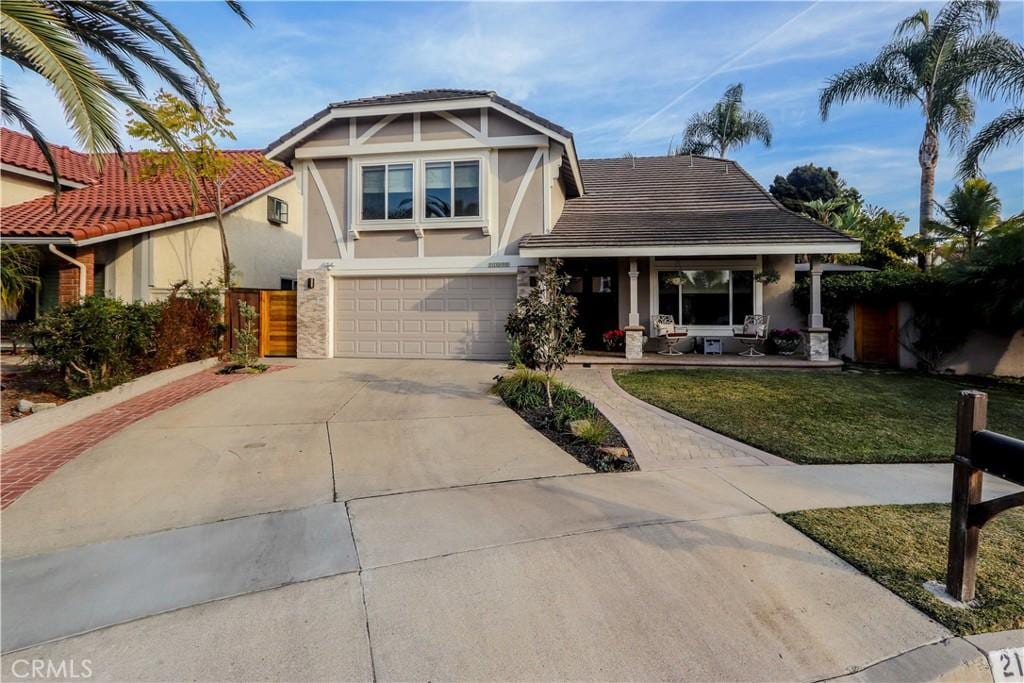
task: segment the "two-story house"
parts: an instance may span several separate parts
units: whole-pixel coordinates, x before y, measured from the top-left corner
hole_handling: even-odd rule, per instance
[[[580,160],[570,131],[487,90],[430,90],[338,102],[327,107],[270,144],[265,154],[294,168],[303,200],[302,265],[298,280],[298,356],[307,357],[501,358],[508,354],[504,322],[518,294],[528,289],[540,258],[563,258],[579,303],[580,323],[590,345],[599,344],[601,332],[618,327],[651,330],[655,316],[670,316],[692,334],[729,339],[748,313],[771,314],[773,327],[799,326],[804,322],[790,301],[796,257],[810,257],[812,278],[817,281],[816,255],[859,251],[859,243],[834,229],[784,209],[734,161],[693,156]],[[821,328],[820,306],[809,322],[810,329]],[[760,274],[777,273],[775,281]]]

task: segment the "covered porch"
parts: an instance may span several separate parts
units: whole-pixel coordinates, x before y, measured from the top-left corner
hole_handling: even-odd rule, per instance
[[[564,270],[569,277],[568,291],[578,300],[578,324],[585,334],[585,355],[572,361],[602,364],[624,361],[663,365],[718,365],[740,367],[801,367],[808,363],[839,363],[828,358],[827,331],[822,326],[820,292],[821,256],[808,257],[812,296],[810,316],[805,316],[791,302],[796,276],[796,253],[756,254],[622,256],[618,257],[563,257]],[[800,330],[803,342],[793,355],[737,356],[751,347],[739,340],[748,316],[762,316],[764,338],[772,330]],[[626,345],[617,353],[608,353],[604,334],[614,330],[624,330]],[[670,321],[678,335],[670,341],[655,321]],[[754,345],[759,354],[765,351],[764,339]]]

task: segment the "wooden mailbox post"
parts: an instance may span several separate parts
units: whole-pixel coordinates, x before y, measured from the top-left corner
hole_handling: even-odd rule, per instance
[[[946,592],[963,603],[974,599],[979,535],[982,527],[995,516],[1008,509],[1024,505],[1024,492],[1008,495],[981,503],[983,475],[987,473],[1024,486],[1024,442],[1005,435],[987,431],[987,393],[968,390],[960,393],[957,412],[957,425],[952,492],[952,504],[946,586]]]

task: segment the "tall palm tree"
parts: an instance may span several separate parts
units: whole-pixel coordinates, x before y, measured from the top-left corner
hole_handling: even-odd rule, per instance
[[[982,178],[971,178],[956,186],[950,194],[945,205],[935,204],[947,221],[941,222],[933,221],[931,227],[934,232],[943,237],[961,242],[965,253],[970,254],[988,231],[996,226],[1000,221],[1001,202],[996,193],[996,188],[988,181]]]
[[[1016,142],[1024,138],[1024,107],[1014,106],[984,126],[974,137],[968,145],[958,169],[958,175],[964,179],[981,174],[980,162],[998,147]],[[1012,43],[1005,46],[1002,66],[998,69],[983,71],[976,80],[983,95],[996,98],[1000,93],[1009,99],[1021,100],[1024,96],[1024,46]]]
[[[830,79],[820,95],[819,106],[822,119],[826,120],[834,106],[861,99],[874,99],[900,108],[910,105],[919,106],[924,118],[924,130],[918,154],[920,168],[919,231],[926,239],[932,217],[936,168],[939,160],[940,137],[944,135],[956,143],[965,142],[976,113],[970,87],[980,76],[998,71],[1015,44],[989,29],[999,12],[999,0],[954,0],[944,6],[932,20],[927,10],[922,9],[900,22],[891,41],[883,47],[876,58],[843,71]],[[927,267],[927,257],[921,256],[920,266]]]
[[[193,106],[201,106],[192,78],[209,88],[220,107],[224,104],[202,59],[185,35],[149,3],[139,0],[4,0],[0,8],[0,46],[4,59],[49,81],[64,111],[66,119],[82,148],[92,154],[107,152],[122,154],[116,108],[123,105],[172,139],[145,103],[146,93],[136,64],[146,67]],[[47,142],[22,103],[0,82],[3,121],[19,124],[31,135],[48,163],[56,194],[59,190],[58,172]],[[251,26],[251,22],[238,2],[227,1],[229,8]],[[101,68],[91,55],[98,55],[113,72]]]
[[[721,99],[707,112],[693,114],[683,132],[683,141],[676,151],[676,155],[697,154],[706,154],[711,151],[717,152],[718,156],[723,158],[730,149],[744,145],[756,139],[762,142],[766,147],[770,147],[772,139],[772,124],[762,112],[745,110],[743,106],[743,85],[739,83],[728,88]]]

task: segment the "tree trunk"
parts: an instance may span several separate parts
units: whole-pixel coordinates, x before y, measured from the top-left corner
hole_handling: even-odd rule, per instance
[[[939,141],[937,132],[929,125],[926,129],[919,150],[919,164],[921,169],[919,213],[919,233],[921,237],[929,237],[929,224],[932,220],[934,199],[935,179],[935,173],[939,158]],[[921,254],[918,258],[920,268],[925,271],[930,263],[930,254]]]
[[[231,288],[231,264],[226,231],[223,221],[223,211],[221,189],[219,185],[216,187],[215,206],[215,215],[218,227],[221,245],[223,274],[223,286],[226,290]]]

